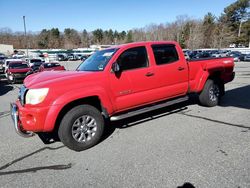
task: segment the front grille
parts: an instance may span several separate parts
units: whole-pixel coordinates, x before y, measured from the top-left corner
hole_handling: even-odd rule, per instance
[[[26,72],[22,73],[14,73],[14,76],[17,78],[22,78],[26,77]]]
[[[25,104],[25,95],[28,90],[23,84],[20,88],[18,96],[18,98],[22,106]]]

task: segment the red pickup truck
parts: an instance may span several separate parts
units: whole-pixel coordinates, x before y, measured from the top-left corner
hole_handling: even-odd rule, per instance
[[[178,43],[162,41],[163,42],[142,42],[126,44],[113,47],[95,53],[79,66],[76,71],[47,71],[28,76],[24,81],[24,85],[20,88],[20,92],[16,103],[11,104],[12,117],[14,121],[15,128],[18,134],[25,137],[29,137],[37,133],[44,143],[49,143],[57,138],[69,148],[76,151],[84,150],[97,144],[102,136],[104,128],[108,123],[106,122],[119,120],[150,111],[159,108],[182,102],[188,99],[188,94],[193,93],[197,93],[201,104],[210,107],[217,105],[221,96],[225,93],[224,84],[234,79],[234,63],[233,58],[219,58],[190,61],[186,60],[181,48]]]

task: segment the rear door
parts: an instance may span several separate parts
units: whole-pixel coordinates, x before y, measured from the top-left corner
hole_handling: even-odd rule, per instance
[[[157,80],[156,86],[159,99],[166,99],[184,95],[187,93],[188,89],[188,66],[185,59],[184,60],[184,55],[183,57],[179,55],[175,45],[173,44],[154,44],[156,45],[151,45],[151,49],[152,49],[154,55],[155,67],[154,72],[155,70],[155,76]]]

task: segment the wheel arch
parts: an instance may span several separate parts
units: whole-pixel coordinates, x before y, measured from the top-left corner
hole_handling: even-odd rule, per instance
[[[224,84],[222,78],[221,79],[222,71],[220,70],[219,70],[212,72],[208,72],[202,76],[202,79],[201,77],[197,90],[198,94],[199,93],[203,90],[205,85],[207,81],[208,80],[212,80],[219,84],[219,85],[223,90],[224,88]]]
[[[99,110],[106,119],[108,117],[108,113],[106,109],[103,106],[99,97],[97,96],[90,96],[88,97],[80,98],[67,103],[68,104],[65,104],[58,114],[57,118],[56,119],[54,128],[53,132],[57,132],[60,125],[62,119],[68,111],[74,107],[79,105],[86,104],[93,106]]]

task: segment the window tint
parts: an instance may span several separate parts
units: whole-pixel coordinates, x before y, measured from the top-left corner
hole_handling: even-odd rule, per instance
[[[9,64],[9,68],[16,69],[28,68],[28,65],[26,63],[20,62],[14,62],[16,63],[11,63]]]
[[[159,65],[171,63],[177,61],[179,59],[178,56],[176,49],[174,45],[153,45],[152,47],[155,58],[156,64]]]
[[[121,70],[127,70],[146,67],[148,66],[148,61],[146,49],[145,47],[136,47],[127,50],[121,54],[117,61],[121,68]]]

